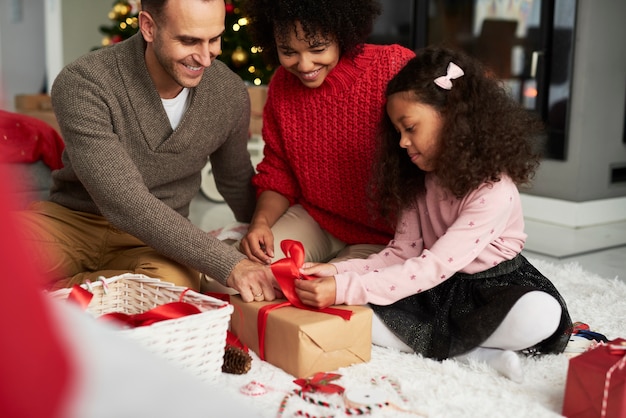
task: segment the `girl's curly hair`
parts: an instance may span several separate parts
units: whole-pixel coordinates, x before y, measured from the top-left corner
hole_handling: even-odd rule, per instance
[[[317,37],[336,40],[338,44],[342,55],[353,56],[358,54],[371,32],[376,18],[382,10],[378,1],[374,0],[248,0],[242,5],[244,13],[249,20],[248,32],[254,44],[262,49],[264,58],[267,64],[274,66],[279,66],[276,38],[280,41],[286,41],[294,31],[296,21],[300,23],[307,39],[313,39]]]
[[[459,51],[438,47],[428,47],[420,50],[388,84],[386,91],[387,97],[400,92],[420,103],[434,107],[442,115],[443,123],[441,131],[440,148],[435,171],[438,181],[456,197],[461,198],[484,182],[498,182],[503,173],[509,175],[518,186],[530,183],[540,162],[539,141],[544,131],[544,126],[537,114],[524,108],[512,98],[501,82],[476,60]],[[401,210],[413,205],[417,195],[424,192],[424,172],[411,162],[405,149],[399,146],[400,136],[386,114],[381,125],[381,140],[371,184],[372,195],[381,209],[382,215],[393,223]],[[450,90],[442,89],[434,83],[434,78],[445,75],[450,62],[457,64],[464,72],[463,76],[452,81],[453,85]]]

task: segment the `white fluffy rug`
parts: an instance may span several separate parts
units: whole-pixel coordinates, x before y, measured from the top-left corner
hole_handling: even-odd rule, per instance
[[[372,408],[371,417],[531,417],[535,418],[560,416],[565,387],[568,359],[564,354],[522,359],[525,375],[524,383],[517,384],[501,376],[482,363],[462,364],[453,360],[438,362],[412,354],[408,354],[373,346],[371,362],[338,369],[342,377],[334,382],[347,389],[369,389],[375,384],[377,392],[383,391],[390,403],[410,413],[390,408]],[[576,263],[559,266],[544,261],[530,259],[531,263],[551,279],[566,301],[573,321],[580,321],[590,325],[591,330],[602,333],[610,339],[626,336],[626,284],[618,279],[605,279],[585,271]],[[277,417],[284,395],[300,387],[293,382],[294,377],[263,361],[251,352],[253,359],[251,371],[243,375],[222,374],[218,383],[232,393],[235,400],[249,405],[257,411],[261,417]],[[347,416],[342,409],[334,409],[291,396],[284,407],[282,416],[338,417]],[[254,397],[239,390],[252,382],[262,384],[266,391]],[[344,406],[343,401],[338,395],[317,395],[314,399],[340,407]]]

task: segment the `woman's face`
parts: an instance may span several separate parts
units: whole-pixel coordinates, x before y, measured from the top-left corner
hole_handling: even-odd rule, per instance
[[[293,74],[306,86],[310,88],[317,88],[322,84],[327,76],[337,64],[340,58],[340,50],[338,44],[335,40],[318,37],[306,39],[301,24],[297,21],[295,29],[286,40],[282,40],[276,39],[279,60],[282,66],[288,71]]]
[[[405,148],[411,161],[422,170],[428,172],[436,169],[436,162],[439,152],[439,139],[443,121],[438,111],[431,106],[417,102],[405,93],[396,93],[389,96],[387,103],[387,112],[393,125],[400,135],[399,147]]]

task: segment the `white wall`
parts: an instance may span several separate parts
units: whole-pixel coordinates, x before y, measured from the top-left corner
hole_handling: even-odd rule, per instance
[[[0,0],[0,109],[14,110],[14,95],[19,94],[33,94],[48,90],[54,78],[62,67],[100,44],[103,36],[99,31],[99,26],[112,24],[107,15],[114,4],[114,0]],[[21,18],[15,20],[15,10],[21,10]]]
[[[44,17],[46,29],[45,43],[44,48],[46,58],[47,78],[47,90],[49,91],[56,76],[65,64],[64,56],[63,33],[63,24],[62,13],[63,9],[62,0],[43,0],[44,4]]]
[[[45,37],[43,0],[0,0],[0,108],[10,110],[14,109],[13,103],[15,94],[28,93],[40,93],[45,87],[46,80],[44,39]]]
[[[47,38],[47,56],[50,81],[52,81],[64,65],[68,64],[95,47],[100,46],[103,35],[98,31],[101,25],[110,25],[114,23],[108,19],[108,15],[115,1],[111,0],[44,0],[48,6],[46,11],[47,37],[58,37],[58,43],[52,43],[51,39]],[[54,54],[50,54],[52,48],[56,48]]]
[[[55,77],[63,67],[82,55],[89,52],[95,47],[100,46],[103,35],[99,31],[100,25],[111,25],[112,23],[107,17],[115,1],[111,0],[44,0],[46,7],[45,11],[46,29],[46,42],[47,62],[49,85],[51,85]]]

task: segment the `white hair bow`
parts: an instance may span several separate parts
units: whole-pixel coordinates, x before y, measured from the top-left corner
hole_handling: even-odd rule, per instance
[[[457,65],[452,62],[450,62],[447,68],[447,73],[445,76],[437,77],[434,81],[438,86],[442,88],[447,90],[451,90],[452,86],[451,80],[456,79],[464,75],[463,70]]]

